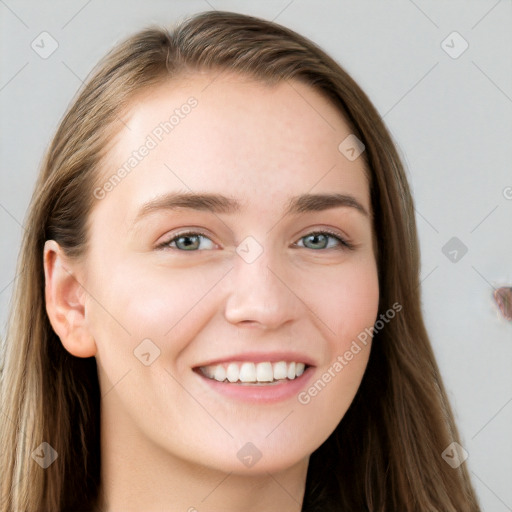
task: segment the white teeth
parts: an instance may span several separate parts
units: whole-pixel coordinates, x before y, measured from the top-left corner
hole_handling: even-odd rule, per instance
[[[279,361],[274,363],[268,362],[261,362],[256,364],[252,362],[234,363],[205,366],[200,368],[201,372],[207,377],[222,382],[228,381],[232,383],[240,382],[245,383],[269,383],[281,380],[292,380],[302,375],[305,370],[305,363]]]
[[[255,382],[257,373],[254,363],[250,362],[246,362],[241,365],[239,376],[239,380],[242,382]]]
[[[213,378],[216,380],[221,382],[225,380],[227,375],[226,373],[226,369],[221,365],[217,365],[215,369],[215,372]]]
[[[278,380],[287,378],[287,366],[286,362],[282,361],[273,364],[273,369],[274,379]]]
[[[257,363],[256,370],[256,377],[258,382],[272,382],[274,379],[272,364],[268,362]]]
[[[237,364],[235,363],[230,363],[227,368],[227,378],[231,383],[235,382],[239,380],[239,368]]]
[[[290,380],[291,379],[295,378],[295,362],[291,362],[288,367],[287,376]]]

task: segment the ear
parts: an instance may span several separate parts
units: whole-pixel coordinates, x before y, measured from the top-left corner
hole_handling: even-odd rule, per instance
[[[85,358],[96,355],[96,345],[94,339],[90,333],[86,323],[86,306],[85,302],[86,292],[76,277],[73,268],[78,266],[68,258],[57,242],[49,240],[45,242],[43,258],[44,262],[46,310],[51,324],[54,330],[59,337],[65,349],[74,356]]]

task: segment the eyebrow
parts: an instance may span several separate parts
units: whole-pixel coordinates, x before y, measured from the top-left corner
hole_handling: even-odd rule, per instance
[[[134,222],[137,222],[149,214],[162,210],[175,210],[180,208],[210,212],[220,214],[229,214],[241,212],[242,205],[235,199],[220,194],[200,193],[190,193],[171,193],[156,198],[144,204],[139,211]],[[306,212],[319,211],[341,207],[352,208],[367,217],[371,217],[366,209],[354,196],[347,194],[331,193],[333,194],[304,194],[290,198],[283,215],[298,214]]]

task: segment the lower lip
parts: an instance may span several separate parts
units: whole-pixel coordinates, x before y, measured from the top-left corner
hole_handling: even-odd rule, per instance
[[[308,367],[302,375],[292,380],[284,380],[275,384],[261,385],[239,384],[222,382],[205,377],[200,371],[194,372],[208,385],[216,391],[228,397],[247,402],[253,402],[265,404],[283,401],[295,396],[304,388],[311,378],[314,371],[314,367]]]

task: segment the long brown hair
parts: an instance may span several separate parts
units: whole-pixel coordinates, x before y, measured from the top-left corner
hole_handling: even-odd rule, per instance
[[[473,512],[480,510],[464,463],[453,469],[440,455],[451,442],[460,440],[422,317],[420,304],[419,253],[413,203],[404,170],[389,133],[368,97],[345,71],[311,41],[275,23],[235,13],[212,11],[196,15],[180,23],[172,32],[154,27],[137,33],[113,49],[97,67],[65,115],[46,154],[28,214],[27,227],[20,254],[17,279],[1,365],[0,440],[1,512],[90,510],[97,504],[100,485],[100,392],[95,358],[76,358],[66,351],[49,323],[45,307],[44,290],[43,247],[46,240],[53,239],[73,258],[86,255],[89,214],[95,203],[92,192],[111,140],[122,127],[120,116],[136,93],[190,70],[235,71],[269,84],[295,79],[319,91],[335,105],[365,146],[363,156],[369,179],[377,247],[380,292],[379,314],[398,301],[404,308],[385,328],[375,333],[367,369],[353,403],[331,436],[310,457],[302,511]],[[33,453],[45,441],[59,454],[46,470],[34,461]]]

